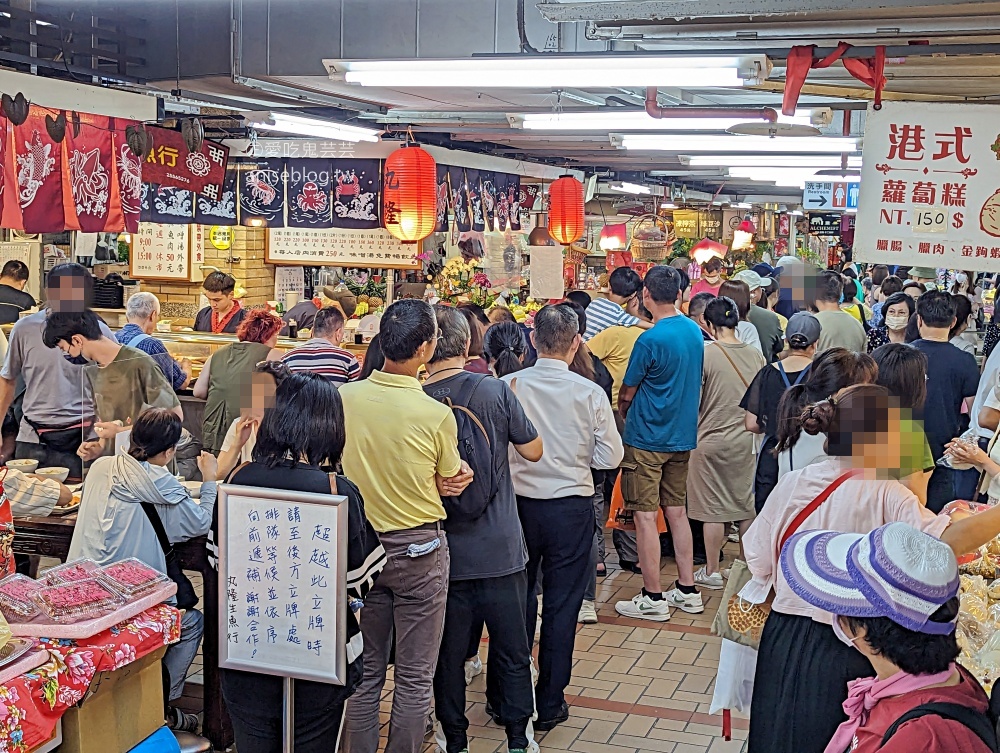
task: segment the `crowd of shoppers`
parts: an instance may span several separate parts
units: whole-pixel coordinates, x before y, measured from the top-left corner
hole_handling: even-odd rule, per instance
[[[486,709],[514,753],[537,751],[534,734],[567,722],[577,623],[597,622],[598,579],[610,569],[603,550],[607,500],[617,478],[631,532],[624,530],[618,563],[642,574],[639,594],[614,606],[625,617],[664,623],[676,609],[696,615],[706,609],[701,590],[726,588],[726,540],[738,539],[752,579],[742,595],[750,602],[774,594],[759,649],[748,744],[749,753],[872,750],[891,731],[894,748],[951,734],[959,749],[979,752],[975,732],[925,715],[893,730],[898,715],[927,702],[961,703],[981,715],[987,700],[971,675],[955,667],[956,557],[1000,534],[1000,508],[962,519],[936,513],[953,498],[1000,499],[1000,453],[990,441],[1000,421],[1000,357],[987,359],[981,378],[964,332],[973,311],[966,289],[934,290],[922,276],[908,289],[886,269],[871,269],[871,280],[845,255],[845,268],[818,272],[810,297],[779,316],[782,272],[802,263],[756,267],[723,279],[720,261],[709,261],[687,297],[687,276],[673,266],[614,270],[606,298],[579,291],[538,311],[529,330],[503,312],[402,300],[388,307],[362,364],[341,346],[345,315],[337,305],[315,310],[311,339],[286,354],[274,348],[283,321],[271,313],[240,308],[228,276],[214,272],[204,283],[211,305],[198,316],[211,331],[236,330],[239,341],[216,351],[193,386],[206,401],[200,502],[172,474],[184,415],[175,392],[191,381],[189,364],[174,362],[155,336],[160,301],[148,293],[131,297],[126,327],[114,337],[88,305],[90,278],[78,265],[59,265],[47,276],[45,309],[17,321],[0,377],[0,404],[11,407],[19,378],[26,388],[15,454],[82,470],[81,459],[91,463],[70,554],[109,563],[133,556],[166,571],[173,544],[207,534],[213,560],[217,548],[216,482],[342,495],[348,499],[348,590],[362,612],[346,609],[347,684],[301,683],[310,703],[295,704],[295,750],[328,751],[339,738],[350,753],[376,753],[388,666],[394,669],[387,752],[416,753],[423,748],[431,711],[443,753],[469,750],[466,685],[482,667],[479,649],[484,627],[489,633]],[[221,684],[241,753],[275,751],[281,743],[280,680],[262,674],[225,669]],[[198,723],[173,707],[205,627],[196,601],[179,582],[182,634],[166,658],[170,726],[190,730]],[[8,495],[19,512],[65,502],[66,487],[10,472]],[[678,575],[667,585],[661,576],[661,530],[666,527]],[[115,438],[125,430],[126,453],[112,454]],[[970,425],[980,443],[957,440]],[[703,538],[705,565],[694,569]]]

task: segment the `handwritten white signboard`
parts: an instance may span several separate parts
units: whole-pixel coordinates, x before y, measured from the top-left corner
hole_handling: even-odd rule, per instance
[[[190,281],[192,269],[190,256],[189,233],[189,226],[184,225],[149,223],[139,223],[138,231],[133,236],[130,257],[130,276],[139,279],[156,279]]]
[[[854,259],[868,262],[981,271],[1000,271],[1000,138],[997,125],[1000,120],[1000,107],[985,105],[944,104],[925,102],[884,102],[881,110],[868,109],[864,141],[862,177],[854,246]]]
[[[345,644],[347,507],[345,497],[232,485],[219,486],[219,586],[220,614],[220,667],[344,685],[347,669]]]
[[[420,243],[405,243],[397,239],[382,227],[374,230],[270,228],[265,259],[268,263],[351,267],[419,269],[422,263],[417,257],[421,250]]]

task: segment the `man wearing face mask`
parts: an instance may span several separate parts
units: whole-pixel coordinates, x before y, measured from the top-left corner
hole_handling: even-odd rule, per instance
[[[23,416],[18,431],[15,456],[20,459],[36,459],[41,466],[60,466],[70,468],[70,479],[79,480],[82,475],[81,461],[76,453],[83,440],[94,437],[94,410],[92,390],[79,368],[69,364],[60,352],[43,348],[42,333],[48,316],[55,311],[83,311],[93,285],[89,271],[78,263],[59,264],[48,273],[46,283],[46,307],[37,313],[19,319],[11,331],[8,353],[0,374],[0,415],[6,415],[19,391],[23,391]],[[108,327],[99,321],[100,331],[107,337],[113,336]]]
[[[74,364],[84,363],[83,372],[93,391],[98,422],[96,428],[99,439],[82,443],[77,453],[86,461],[92,461],[110,449],[116,430],[114,422],[130,427],[146,407],[164,408],[170,410],[183,420],[183,413],[176,395],[157,364],[149,355],[137,349],[122,345],[102,331],[97,314],[88,309],[80,312],[64,311],[50,313],[45,323],[42,339],[47,348],[61,350],[66,360]]]
[[[722,265],[722,260],[718,257],[714,257],[706,261],[702,268],[702,277],[698,280],[694,282],[691,288],[691,297],[704,292],[708,292],[717,297],[723,280],[721,275]]]

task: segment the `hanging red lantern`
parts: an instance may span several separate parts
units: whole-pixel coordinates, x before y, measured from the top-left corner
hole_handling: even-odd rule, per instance
[[[427,151],[416,145],[405,144],[385,160],[383,188],[383,214],[385,228],[395,237],[405,242],[417,242],[427,237],[434,231],[437,224],[437,181],[435,160]]]
[[[583,236],[585,229],[584,204],[584,191],[582,183],[568,174],[557,179],[549,187],[550,200],[549,213],[549,233],[555,240],[563,245],[568,246]]]
[[[606,226],[601,231],[598,245],[601,251],[610,252],[622,249],[627,245],[627,238],[628,232],[626,223],[604,225]]]

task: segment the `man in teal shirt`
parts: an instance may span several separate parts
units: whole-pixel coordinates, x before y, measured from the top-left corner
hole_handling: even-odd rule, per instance
[[[690,451],[696,447],[704,345],[700,328],[675,307],[682,281],[676,269],[657,265],[648,272],[644,280],[643,303],[652,314],[655,325],[637,338],[619,396],[619,409],[625,418],[622,490],[626,509],[633,512],[643,584],[642,592],[631,600],[618,602],[615,609],[622,615],[657,621],[668,621],[670,605],[694,614],[705,611],[701,596],[694,585],[692,533],[686,511],[686,484]],[[660,574],[660,547],[656,519],[663,507],[674,544],[679,577],[671,590],[663,593]]]

